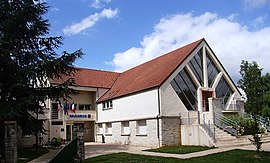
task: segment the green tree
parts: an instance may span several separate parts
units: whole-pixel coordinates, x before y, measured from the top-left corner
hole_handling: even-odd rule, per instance
[[[252,115],[254,121],[251,125],[253,133],[252,132],[253,138],[258,152],[260,150],[261,144],[259,134],[260,133],[259,122],[257,116],[261,114],[263,106],[264,101],[263,98],[265,87],[264,87],[261,73],[262,69],[261,70],[256,62],[254,62],[250,63],[246,61],[242,61],[241,65],[240,66],[240,73],[242,77],[238,82],[239,87],[246,93],[247,100],[245,103],[245,110]]]
[[[270,118],[270,74],[268,73],[267,73],[263,76],[262,77],[264,88],[264,92],[263,96],[264,104],[262,112],[262,116],[268,118]]]
[[[72,53],[64,52],[60,55],[59,55],[54,51],[62,45],[62,37],[53,37],[49,36],[49,29],[50,25],[48,20],[44,18],[44,14],[48,12],[48,7],[46,3],[41,2],[34,0],[1,0],[0,3],[0,121],[2,125],[4,120],[15,120],[22,127],[24,132],[32,133],[43,132],[43,125],[42,121],[37,120],[37,115],[43,113],[43,109],[45,107],[45,100],[50,99],[56,100],[62,98],[67,98],[71,94],[75,92],[67,86],[75,84],[74,80],[72,78],[66,81],[62,84],[58,86],[49,85],[48,80],[49,79],[61,78],[61,75],[70,75],[76,71],[73,65],[74,61],[83,55],[82,51],[78,50]]]

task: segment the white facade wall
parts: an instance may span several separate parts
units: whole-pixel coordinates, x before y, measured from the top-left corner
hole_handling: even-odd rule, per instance
[[[117,99],[113,99],[113,109],[102,109],[102,103],[98,104],[97,123],[102,124],[103,128],[101,133],[99,132],[97,133],[96,140],[98,142],[102,142],[102,135],[105,135],[105,143],[121,144],[132,145],[136,146],[157,147],[159,146],[158,130],[156,129],[159,127],[157,118],[158,114],[158,89],[154,89]],[[146,126],[147,134],[139,134],[138,127],[138,121],[146,119]],[[127,134],[123,132],[123,127],[122,122],[129,122],[129,129],[131,133]],[[106,133],[106,123],[112,123],[112,133]],[[98,125],[96,125],[96,131],[98,131]]]
[[[139,119],[144,119],[156,117],[158,114],[158,93],[157,89],[152,89],[154,90],[151,90],[132,95],[117,99],[113,100],[113,108],[104,110],[102,107],[102,103],[98,104],[97,108],[98,110],[97,121],[98,123],[103,122],[121,121]]]
[[[110,134],[106,134],[105,123],[103,123],[103,131],[102,133],[98,133],[97,136],[96,141],[98,142],[102,142],[102,135],[106,136],[105,137],[105,143],[118,144],[126,145],[141,146],[150,147],[155,148],[159,146],[159,140],[157,130],[158,125],[156,124],[158,123],[157,119],[148,119],[150,120],[146,120],[147,128],[147,133],[142,135],[143,134],[138,134],[137,125],[137,121],[129,121],[130,133],[131,134],[124,134],[122,130],[122,123],[120,122],[113,122],[112,125],[112,133]]]
[[[180,113],[187,112],[187,110],[185,106],[180,99],[170,84],[164,84],[161,88],[161,116],[179,116]]]

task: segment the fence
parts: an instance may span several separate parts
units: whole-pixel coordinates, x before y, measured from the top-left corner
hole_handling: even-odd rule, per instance
[[[66,163],[73,162],[73,160],[77,154],[77,143],[78,139],[77,138],[73,140],[65,146],[52,158],[48,161],[46,162],[49,163],[55,163],[64,162]]]

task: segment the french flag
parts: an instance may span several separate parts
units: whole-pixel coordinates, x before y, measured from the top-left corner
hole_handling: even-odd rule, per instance
[[[71,106],[72,111],[75,113],[76,108],[75,107],[75,103],[73,102]]]

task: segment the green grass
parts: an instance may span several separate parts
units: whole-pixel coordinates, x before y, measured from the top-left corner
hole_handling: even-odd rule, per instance
[[[255,163],[263,163],[270,162],[270,152],[262,152],[259,154],[256,153],[256,151],[240,150],[233,150],[229,151],[205,156],[201,157],[197,157],[189,159],[183,159],[171,158],[159,157],[140,155],[124,153],[117,153],[104,155],[91,158],[84,161],[84,163],[93,162],[97,162],[110,163],[114,162],[121,163],[127,162],[132,163],[139,163],[156,162],[177,163],[175,162],[188,163],[218,163],[237,163],[242,162],[246,163],[250,162]]]
[[[178,162],[179,160],[180,159],[173,158],[157,157],[141,155],[124,153],[116,153],[112,154],[109,154],[96,157],[90,158],[91,159],[87,159],[82,163],[94,162],[111,163],[115,162],[120,163],[139,163],[156,162]]]
[[[30,161],[34,159],[39,157],[40,156],[49,152],[50,151],[46,148],[41,147],[37,149],[39,150],[37,151],[36,152],[34,148],[19,148],[18,151],[18,163],[25,163]],[[19,158],[25,158],[28,160],[19,160]]]
[[[198,146],[169,146],[167,147],[161,147],[161,148],[145,150],[146,151],[155,152],[166,153],[183,154],[191,153],[196,152],[202,151],[210,149],[213,149],[214,147]]]

